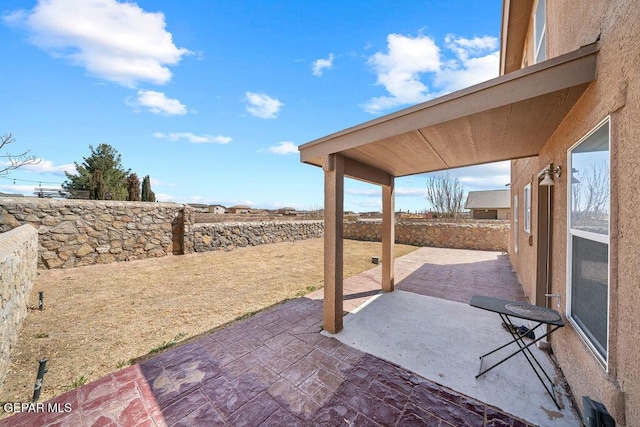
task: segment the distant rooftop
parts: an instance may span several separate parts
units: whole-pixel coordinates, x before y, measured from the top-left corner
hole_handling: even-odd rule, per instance
[[[510,200],[510,190],[492,190],[488,191],[472,191],[468,193],[465,209],[507,209],[511,207]]]

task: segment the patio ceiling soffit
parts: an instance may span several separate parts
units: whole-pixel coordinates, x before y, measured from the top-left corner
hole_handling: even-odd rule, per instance
[[[307,143],[299,147],[301,162],[323,167],[330,154],[341,154],[345,160],[344,172],[346,176],[376,184],[387,185],[396,177],[524,157],[536,156],[592,81],[596,80],[597,45],[593,43],[577,50],[473,86],[379,118]]]

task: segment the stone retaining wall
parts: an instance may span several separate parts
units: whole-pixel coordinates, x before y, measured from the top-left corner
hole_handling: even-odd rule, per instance
[[[133,202],[39,199],[32,198],[0,198],[0,233],[25,224],[32,224],[38,231],[38,268],[63,268],[188,253],[323,237],[323,220],[284,220],[253,222],[195,223],[196,214],[193,208],[182,204]],[[452,223],[432,221],[398,221],[396,225],[396,243],[424,246],[506,251],[508,247],[509,223],[494,221],[475,221]],[[345,220],[345,238],[368,241],[381,241],[381,220]]]
[[[9,366],[11,352],[16,343],[19,327],[27,312],[27,298],[37,274],[38,242],[38,234],[34,227],[26,225],[14,229],[8,232],[0,234],[0,389],[4,381]]]
[[[323,221],[267,221],[263,222],[221,223],[194,224],[194,248],[196,252],[203,252],[221,249],[230,249],[237,247],[251,246],[288,241],[302,240],[323,237]]]
[[[0,203],[0,232],[6,231],[22,224],[30,224],[37,228],[39,236],[39,268],[67,268],[98,263],[106,263],[193,252],[193,235],[194,213],[191,207],[173,203],[162,203],[37,199],[1,198]]]
[[[454,223],[434,222],[396,222],[395,237],[396,243],[420,246],[499,251],[507,252],[508,248],[510,226],[508,222],[498,221],[487,221],[481,222],[475,221]],[[368,220],[366,221],[347,221],[344,225],[344,237],[349,239],[369,241],[382,241],[382,225],[380,220]]]

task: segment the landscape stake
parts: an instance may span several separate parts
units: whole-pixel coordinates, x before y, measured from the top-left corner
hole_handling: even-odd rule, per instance
[[[43,378],[45,373],[47,372],[46,367],[47,358],[44,358],[39,361],[39,365],[36,382],[33,395],[32,401],[36,401],[39,399],[43,383]]]

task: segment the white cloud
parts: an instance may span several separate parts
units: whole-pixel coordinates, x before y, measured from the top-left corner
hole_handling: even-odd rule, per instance
[[[450,171],[452,176],[456,176],[468,191],[499,189],[506,189],[505,185],[511,181],[510,172],[510,161],[503,161],[461,168]]]
[[[396,197],[426,197],[427,193],[426,187],[422,188],[408,187],[399,187],[395,189],[395,193]]]
[[[496,38],[487,36],[468,39],[447,34],[444,47],[453,54],[454,58],[446,59],[443,51],[431,37],[421,35],[413,37],[396,34],[390,34],[387,39],[387,53],[378,52],[369,58],[368,62],[377,76],[377,84],[384,86],[389,95],[371,98],[363,107],[368,113],[379,114],[386,110],[404,105],[420,103],[441,95],[484,81],[497,76],[499,59],[498,42]],[[421,78],[426,74],[430,75],[432,79],[430,87]]]
[[[140,82],[149,82],[155,84],[164,84],[170,81],[172,74],[168,67],[176,64],[186,55],[191,53],[188,49],[178,47],[174,44],[171,33],[167,32],[164,14],[159,12],[153,13],[147,12],[133,2],[121,2],[114,0],[39,0],[34,9],[15,11],[4,18],[6,22],[24,27],[30,32],[30,42],[54,56],[66,59],[76,65],[83,67],[90,73],[100,78],[133,88]]]
[[[127,99],[126,103],[139,111],[140,108],[145,108],[149,111],[155,114],[160,114],[170,116],[179,115],[183,115],[187,113],[186,106],[176,99],[167,98],[164,93],[150,90],[138,90],[136,100]]]
[[[157,193],[153,192],[155,193],[156,200],[160,202],[174,202],[176,201],[174,196],[168,194],[162,193]]]
[[[38,159],[39,163],[29,164],[20,167],[20,171],[26,171],[35,173],[40,174],[44,174],[46,173],[61,176],[65,176],[65,172],[70,173],[76,173],[76,169],[74,164],[66,164],[55,166],[53,162],[49,160]],[[9,165],[9,162],[4,162],[0,161],[0,168],[4,165]]]
[[[321,77],[325,69],[331,69],[333,66],[334,54],[330,53],[328,59],[318,59],[312,63],[312,73],[314,76]]]
[[[395,197],[426,197],[426,187],[422,188],[410,187],[395,187]],[[344,193],[355,196],[372,197],[382,197],[381,189],[348,189]]]
[[[38,184],[26,185],[5,184],[0,186],[0,191],[7,193],[18,194],[33,195],[34,191]]]
[[[282,141],[276,146],[269,147],[269,150],[271,153],[283,155],[298,153],[298,149],[296,145],[292,142],[286,141]]]
[[[459,180],[467,189],[478,190],[503,189],[507,189],[506,186],[510,181],[510,175],[496,175],[474,176],[460,176]]]
[[[455,169],[460,174],[472,173],[475,175],[498,175],[503,174],[510,175],[510,161],[499,161],[501,162],[496,162],[473,166],[471,166]]]
[[[246,99],[249,104],[247,107],[247,111],[253,115],[260,118],[269,119],[276,118],[279,112],[284,105],[284,104],[277,99],[264,94],[250,92],[246,92]]]
[[[438,176],[447,174],[452,179],[457,178],[460,183],[464,185],[466,191],[488,190],[499,189],[506,189],[505,185],[510,182],[510,161],[501,161],[492,163],[453,169],[446,171],[437,172],[415,176],[420,178],[424,177],[425,189],[428,176]]]
[[[233,139],[229,137],[218,135],[219,136],[214,136],[206,134],[201,135],[197,135],[190,132],[173,132],[166,134],[159,132],[155,132],[153,137],[164,139],[171,141],[178,141],[184,139],[191,143],[198,144],[206,143],[221,144],[226,144],[230,143]]]
[[[445,42],[447,48],[455,53],[456,59],[448,61],[436,74],[434,81],[434,85],[439,88],[441,93],[449,93],[487,80],[498,76],[499,62],[498,39],[487,36],[469,39],[447,35]]]
[[[375,197],[381,197],[381,189],[377,188],[378,189],[346,189],[345,192],[347,194],[356,196]]]
[[[366,209],[371,210],[371,208],[377,208],[373,210],[377,210],[382,208],[382,204],[381,200],[368,200],[364,199],[366,200],[349,200],[350,204],[363,208],[368,208]]]
[[[378,113],[384,110],[405,104],[411,104],[425,101],[430,95],[427,86],[421,82],[419,78],[422,73],[438,71],[441,67],[440,58],[440,49],[432,38],[421,35],[414,38],[396,34],[390,34],[387,38],[387,45],[388,53],[377,52],[367,61],[377,75],[377,84],[385,87],[390,96],[384,96],[373,98],[364,106],[365,110],[371,113]]]

